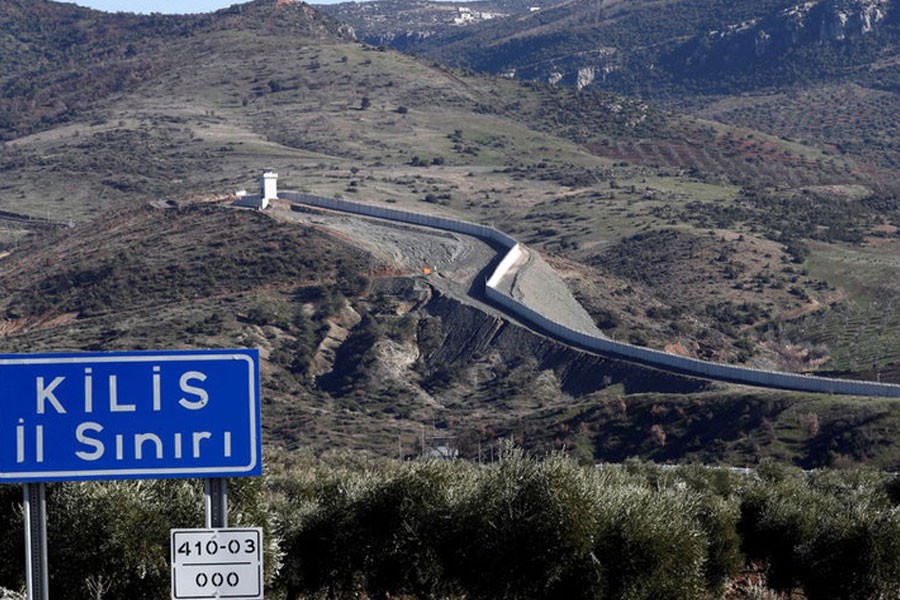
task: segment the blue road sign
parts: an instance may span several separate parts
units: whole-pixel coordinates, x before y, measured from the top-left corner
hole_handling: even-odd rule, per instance
[[[261,436],[258,350],[253,349],[27,355],[0,355],[0,482],[14,482],[181,477],[218,478],[261,474]]]

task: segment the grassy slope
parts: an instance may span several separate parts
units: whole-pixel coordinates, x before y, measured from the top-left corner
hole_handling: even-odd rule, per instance
[[[583,402],[539,412],[529,423],[515,425],[503,432],[545,450],[566,448],[581,459],[591,456],[604,461],[619,462],[631,456],[640,456],[661,462],[677,461],[738,466],[752,466],[767,457],[809,468],[829,466],[843,467],[865,464],[893,470],[900,460],[894,440],[900,421],[900,404],[893,400],[875,401],[779,393],[734,390],[682,396],[649,394],[626,397],[612,393],[601,393]]]
[[[854,301],[854,288],[818,266],[819,255],[840,261],[851,255],[837,243],[815,246],[807,275],[786,256],[757,211],[719,228],[715,216],[722,207],[745,206],[739,191],[749,181],[772,182],[787,174],[794,185],[828,182],[845,164],[819,170],[820,151],[795,142],[688,119],[672,119],[638,103],[458,74],[390,52],[383,52],[323,35],[287,35],[274,22],[259,29],[218,27],[172,42],[166,52],[171,67],[83,107],[83,115],[8,142],[0,162],[0,210],[86,223],[114,206],[141,206],[150,197],[199,198],[251,185],[261,167],[277,169],[284,187],[445,212],[496,224],[547,252],[614,336],[705,356],[808,368],[844,346],[820,349],[791,320],[818,307],[826,317]],[[277,352],[270,392],[282,400],[271,424],[286,441],[306,436],[322,449],[332,442],[391,451],[394,413],[353,401],[349,406],[304,392],[282,351],[297,352],[288,342],[307,331],[291,321],[273,326],[264,299],[294,316],[300,308],[291,291],[260,286],[221,291],[216,282],[244,280],[249,271],[215,273],[209,288],[189,302],[139,305],[145,296],[122,296],[124,314],[105,311],[103,302],[134,285],[145,286],[150,297],[169,281],[167,271],[135,280],[145,249],[132,247],[123,255],[107,229],[89,227],[97,233],[85,265],[34,272],[35,280],[15,279],[10,319],[30,318],[49,326],[73,312],[83,312],[75,327],[48,328],[6,338],[7,348],[140,347],[164,344],[258,344]],[[193,234],[204,258],[225,225],[207,229],[199,216],[175,228],[184,246]],[[629,266],[613,261],[620,248],[646,248],[635,236],[648,236],[656,255],[677,268],[655,269],[649,256]],[[109,266],[125,271],[99,285],[71,287],[64,278],[78,272],[103,273]],[[536,407],[526,402],[495,424],[509,432]],[[409,419],[428,422],[445,414],[406,408],[400,417],[409,436]],[[871,260],[875,283],[892,280],[896,264]],[[9,246],[24,243],[25,233],[15,225],[0,232]],[[377,388],[385,398],[404,393],[408,381]],[[210,314],[224,311],[245,317],[209,323]],[[8,278],[17,272],[15,254],[2,265]],[[879,370],[897,369],[892,355],[883,355]],[[257,236],[242,227],[236,230],[234,240]],[[60,244],[64,231],[36,242]],[[567,404],[573,399],[553,391],[552,402]],[[158,228],[169,213],[149,212]],[[699,276],[700,288],[691,284],[684,274]],[[136,227],[141,209],[126,218]],[[61,254],[37,264],[54,266]],[[763,312],[741,308],[744,304],[762,306]],[[664,243],[674,231],[679,244]],[[189,289],[174,300],[191,299]]]

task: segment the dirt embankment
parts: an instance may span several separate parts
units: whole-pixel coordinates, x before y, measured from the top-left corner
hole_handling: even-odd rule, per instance
[[[621,360],[603,357],[580,351],[532,332],[526,328],[481,311],[437,291],[425,308],[429,315],[440,319],[443,340],[436,348],[426,350],[422,358],[429,369],[442,368],[455,373],[463,373],[482,357],[496,352],[510,364],[524,358],[536,361],[537,370],[551,369],[556,375],[562,391],[576,396],[593,392],[607,387],[620,385],[626,394],[649,392],[690,393],[711,389],[714,384],[703,380],[666,372]]]

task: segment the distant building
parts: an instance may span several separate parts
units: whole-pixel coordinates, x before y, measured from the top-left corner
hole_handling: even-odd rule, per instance
[[[271,172],[266,172],[261,175],[260,182],[260,193],[263,201],[277,199],[277,173]]]
[[[466,25],[496,18],[498,16],[504,16],[496,13],[484,12],[476,12],[467,7],[458,7],[458,15],[453,18],[454,25]]]
[[[422,455],[425,459],[440,460],[446,460],[448,461],[457,459],[459,455],[459,451],[457,449],[447,446],[442,445],[432,448],[426,448]]]
[[[259,194],[249,194],[244,190],[240,190],[236,193],[237,199],[234,204],[238,206],[258,209],[262,210],[268,207],[270,200],[277,199],[277,173],[271,172],[264,172],[259,179]]]

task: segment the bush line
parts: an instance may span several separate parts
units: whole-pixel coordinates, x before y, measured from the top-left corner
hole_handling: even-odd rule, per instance
[[[900,478],[870,470],[805,472],[767,462],[751,475],[696,466],[666,469],[636,461],[603,468],[584,467],[559,455],[537,460],[509,450],[501,463],[485,466],[462,462],[421,461],[405,463],[344,457],[323,462],[305,455],[277,455],[264,479],[231,480],[231,525],[265,527],[267,597],[294,600],[318,598],[591,599],[631,600],[720,598],[739,574],[750,569],[777,592],[801,591],[810,600],[900,598]],[[169,595],[169,528],[202,526],[202,487],[198,481],[159,481],[56,484],[49,486],[51,595],[70,598],[163,599]],[[24,581],[21,491],[17,486],[0,487],[0,521],[6,534],[0,547],[0,586],[21,590]]]

